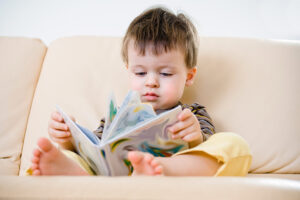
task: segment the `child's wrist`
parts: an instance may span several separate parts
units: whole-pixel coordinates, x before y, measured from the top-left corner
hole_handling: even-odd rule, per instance
[[[202,135],[201,133],[201,137],[188,143],[189,144],[189,148],[192,148],[202,143],[203,139],[202,141]]]

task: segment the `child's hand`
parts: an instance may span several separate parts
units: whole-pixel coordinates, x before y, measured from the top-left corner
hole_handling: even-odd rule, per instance
[[[62,148],[72,150],[73,148],[72,144],[71,143],[72,136],[69,130],[69,128],[67,124],[65,123],[63,118],[60,113],[59,113],[56,111],[54,111],[51,115],[48,125],[48,132],[51,139],[55,142],[59,144]],[[74,122],[75,120],[71,115],[70,117]]]
[[[191,143],[193,144],[189,146],[195,146],[199,144],[203,141],[203,137],[201,132],[201,128],[197,118],[196,117],[190,110],[186,108],[178,115],[178,122],[173,125],[168,129],[172,134],[172,138],[175,139],[179,139],[179,138],[187,142]]]

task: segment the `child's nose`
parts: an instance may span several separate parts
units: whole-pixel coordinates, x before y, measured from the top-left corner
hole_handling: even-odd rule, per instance
[[[146,85],[146,86],[155,88],[159,87],[159,82],[156,76],[154,75],[150,74],[147,76]]]

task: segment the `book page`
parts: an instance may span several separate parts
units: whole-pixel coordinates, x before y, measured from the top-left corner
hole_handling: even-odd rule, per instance
[[[131,130],[135,128],[140,125],[138,124],[144,123],[147,119],[152,119],[156,116],[155,112],[150,104],[140,103],[136,104],[134,104],[128,105],[126,109],[125,107],[122,113],[120,113],[119,117],[115,119],[115,125],[111,127],[110,134],[107,140],[109,140],[121,134],[125,134]]]
[[[70,117],[58,106],[56,106],[56,107],[58,111],[62,116],[65,122],[69,127],[72,135],[72,143],[77,152],[89,165],[96,174],[108,174],[108,170],[106,167],[105,163],[102,158],[101,154],[101,150],[99,148],[100,141],[98,137],[93,133],[87,129],[79,125],[72,121]]]
[[[126,131],[125,132],[114,137],[109,140],[103,149],[105,149],[106,158],[109,168],[111,175],[129,175],[132,169],[130,163],[127,158],[128,151],[135,150],[146,152],[150,153],[155,156],[166,157],[170,156],[180,151],[184,150],[188,148],[188,143],[180,139],[174,140],[171,137],[171,133],[167,132],[167,128],[174,124],[177,120],[178,114],[182,111],[181,106],[179,106],[169,111],[167,111],[150,119],[146,120],[133,128]]]
[[[105,121],[104,129],[102,135],[102,140],[106,140],[104,139],[107,138],[108,131],[110,127],[110,126],[114,119],[117,114],[118,110],[114,94],[112,93],[111,93],[108,100],[108,107],[106,116]]]
[[[140,98],[138,92],[134,91],[129,91],[122,103],[121,107],[120,105],[120,109],[122,112],[122,109],[127,107],[129,105],[133,104],[137,104],[141,103]]]
[[[102,143],[103,143],[110,138],[114,137],[117,133],[113,131],[117,128],[114,127],[117,126],[121,120],[124,120],[124,112],[125,114],[129,106],[134,105],[140,104],[141,103],[139,95],[136,91],[129,91],[122,103],[122,104],[113,120],[108,129],[106,129],[104,133],[103,132],[104,137],[102,137]],[[108,110],[110,109],[109,107]]]

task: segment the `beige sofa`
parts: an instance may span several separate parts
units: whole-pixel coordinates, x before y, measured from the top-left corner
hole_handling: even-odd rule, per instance
[[[0,37],[0,91],[1,97],[0,112],[0,199],[32,199],[36,198],[61,199],[178,199],[186,198],[217,199],[300,199],[300,80],[300,42],[234,38],[220,38],[202,37],[200,41],[199,66],[197,79],[194,85],[185,91],[184,103],[198,102],[206,106],[215,123],[218,132],[228,131],[237,133],[244,137],[249,144],[254,157],[249,175],[241,178],[233,177],[202,178],[198,177],[65,177],[61,176],[49,177],[27,177],[23,176],[30,163],[31,153],[39,137],[47,135],[47,125],[50,113],[54,110],[56,104],[60,105],[66,112],[74,116],[80,124],[92,130],[96,128],[100,118],[104,116],[107,97],[113,90],[119,103],[128,91],[126,71],[120,55],[121,38],[83,36],[63,38],[52,42],[48,47],[39,39]]]

